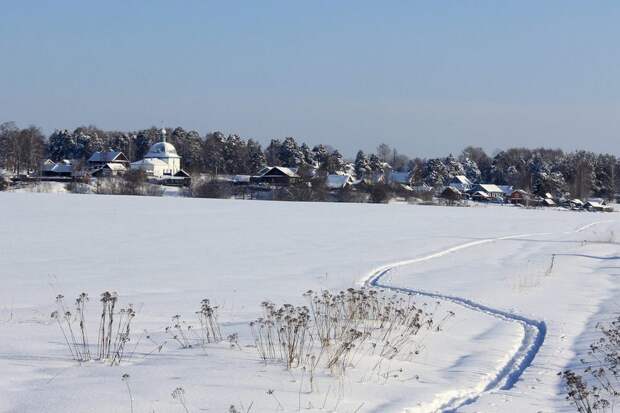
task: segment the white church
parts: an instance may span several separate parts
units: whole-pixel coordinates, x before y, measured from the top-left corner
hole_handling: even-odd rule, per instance
[[[161,129],[162,141],[152,145],[147,153],[142,160],[131,163],[131,169],[143,170],[146,174],[157,178],[172,177],[188,177],[189,175],[181,169],[181,158],[178,154],[174,146],[166,141],[166,130]]]

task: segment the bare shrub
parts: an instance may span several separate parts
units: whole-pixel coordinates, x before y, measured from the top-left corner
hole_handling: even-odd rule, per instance
[[[10,182],[9,178],[4,175],[1,172],[0,175],[0,191],[5,191],[9,188],[10,184]]]
[[[81,182],[73,181],[71,182],[70,182],[65,185],[65,189],[69,192],[77,194],[87,194],[91,192],[91,188],[88,184]]]
[[[145,171],[137,170],[129,170],[121,176],[109,177],[100,177],[95,180],[93,192],[97,194],[108,195],[124,195],[147,196],[163,196],[163,191],[160,185],[149,183],[146,179]]]
[[[231,183],[222,181],[212,180],[202,180],[199,181],[191,187],[191,193],[193,197],[202,198],[230,198],[233,194],[233,187]]]
[[[389,186],[381,183],[370,186],[369,198],[370,202],[375,203],[387,203],[391,199],[393,195],[391,190]]]
[[[597,324],[596,328],[601,336],[591,345],[586,357],[580,360],[581,364],[585,367],[581,376],[572,370],[566,370],[560,373],[566,392],[566,399],[581,413],[604,412],[613,411],[613,408],[620,400],[620,316],[608,324]]]
[[[82,293],[76,298],[74,314],[68,310],[64,303],[64,296],[59,294],[56,298],[57,309],[51,313],[51,318],[55,319],[62,333],[69,351],[73,359],[80,362],[95,360],[105,361],[111,365],[120,364],[125,357],[126,345],[130,341],[131,323],[136,314],[131,304],[126,307],[117,309],[117,303],[118,297],[116,293],[104,292],[101,296],[102,307],[96,345],[96,353],[92,352],[87,328],[86,307],[89,298],[86,293]]]

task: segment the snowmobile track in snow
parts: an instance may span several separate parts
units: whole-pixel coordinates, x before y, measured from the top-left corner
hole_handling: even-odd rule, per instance
[[[544,342],[547,331],[545,322],[502,310],[489,307],[466,298],[434,292],[430,292],[411,288],[393,286],[382,282],[382,278],[392,270],[396,268],[411,265],[441,257],[462,250],[498,241],[522,238],[535,235],[552,235],[548,233],[537,233],[535,234],[525,234],[485,239],[462,244],[434,253],[421,257],[389,264],[373,270],[364,281],[364,285],[378,288],[387,289],[403,293],[418,295],[451,302],[474,311],[482,312],[491,316],[505,321],[519,323],[523,328],[523,336],[520,346],[507,362],[488,383],[483,383],[477,387],[461,391],[449,391],[442,395],[437,395],[434,401],[424,406],[428,412],[451,412],[477,401],[483,394],[498,390],[510,390],[525,371],[531,364]],[[599,221],[580,227],[573,231],[564,232],[563,234],[579,233],[596,225],[612,221]]]

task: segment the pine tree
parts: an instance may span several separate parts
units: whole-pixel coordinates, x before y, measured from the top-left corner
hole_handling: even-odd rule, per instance
[[[314,167],[316,163],[316,160],[314,152],[310,149],[308,145],[304,142],[301,146],[300,149],[302,153],[303,157],[303,162],[307,165],[312,166]]]
[[[328,160],[329,154],[328,150],[327,149],[323,144],[318,144],[320,145],[315,146],[312,151],[314,153],[314,157],[320,169],[326,169],[326,164]]]
[[[465,171],[462,164],[451,154],[443,161],[449,178],[459,175],[465,175]]]
[[[73,159],[77,151],[77,146],[74,135],[66,129],[62,130],[55,130],[50,136],[48,140],[48,151],[52,160],[59,161],[65,159]]]
[[[343,158],[339,151],[335,150],[329,154],[325,166],[325,168],[328,173],[333,174],[337,172],[342,172],[344,169],[345,163]]]
[[[371,154],[370,158],[369,159],[369,163],[370,171],[371,171],[375,173],[382,173],[384,172],[384,168],[383,163],[380,159],[376,154]]]
[[[282,144],[278,139],[272,139],[269,145],[265,150],[265,156],[268,166],[279,166],[281,165],[280,161],[280,157],[279,157]]]
[[[356,175],[359,179],[363,179],[367,173],[371,171],[370,164],[368,159],[362,150],[359,150],[357,153],[354,164],[354,168]]]
[[[223,173],[225,165],[224,156],[224,135],[220,132],[215,132],[207,135],[203,146],[202,155],[204,166],[203,165],[205,171],[212,174],[219,174]]]
[[[436,188],[443,186],[448,182],[449,174],[447,169],[442,159],[429,159],[425,165],[424,182],[431,187]]]
[[[466,157],[460,160],[460,162],[463,167],[465,176],[473,183],[477,183],[481,182],[481,172],[477,165],[474,161]]]
[[[278,155],[279,160],[281,165],[287,167],[298,167],[304,163],[304,156],[300,148],[297,143],[293,137],[286,137],[280,147]]]
[[[246,173],[252,174],[258,171],[262,168],[267,164],[264,154],[259,143],[251,139],[249,139],[247,143],[247,150]]]

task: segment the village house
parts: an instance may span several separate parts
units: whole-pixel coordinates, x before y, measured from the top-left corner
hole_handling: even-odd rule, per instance
[[[509,185],[497,185],[502,191],[504,193],[504,197],[507,198],[511,196],[514,190],[513,186]]]
[[[519,189],[512,191],[512,192],[508,199],[511,204],[528,205],[530,204],[531,200],[531,193],[530,195],[527,191],[520,189]]]
[[[474,195],[478,192],[485,193],[489,200],[497,202],[499,201],[503,201],[504,197],[504,192],[497,185],[491,184],[476,184],[472,187],[471,191]],[[472,197],[473,200],[473,194]]]
[[[425,183],[422,183],[418,185],[414,185],[412,188],[414,193],[423,194],[432,194],[434,190],[435,189],[431,186]]]
[[[94,170],[98,169],[102,167],[107,164],[115,164],[122,165],[126,169],[129,165],[129,161],[123,153],[119,151],[111,151],[100,151],[94,152],[91,156],[87,161],[87,165],[89,169]]]
[[[447,186],[442,192],[439,197],[445,199],[450,202],[454,202],[459,201],[463,199],[463,195],[461,191],[460,191],[456,188],[452,186]]]
[[[572,209],[583,209],[584,207],[584,202],[579,199],[575,198],[568,201],[568,206]]]
[[[589,211],[594,211],[601,212],[605,210],[605,205],[604,205],[600,202],[593,200],[589,200],[584,204],[584,208]]]
[[[490,202],[492,199],[486,192],[482,191],[476,191],[472,193],[471,194],[471,198],[473,201],[480,202]]]
[[[119,163],[107,163],[92,170],[91,171],[91,176],[96,177],[111,177],[123,174],[128,170],[123,164]]]
[[[326,178],[325,184],[328,189],[333,190],[340,190],[345,188],[354,184],[354,180],[352,176],[348,174],[329,174]]]
[[[47,158],[42,164],[41,169],[41,176],[51,178],[69,178],[73,176],[73,165],[71,161],[67,160],[63,160],[57,163]]]
[[[290,168],[279,166],[268,166],[263,168],[250,178],[250,183],[262,184],[266,184],[278,186],[287,186],[299,182],[301,178],[296,171]]]
[[[471,190],[473,184],[466,176],[462,175],[456,175],[449,181],[448,186],[457,190],[462,193]]]
[[[391,185],[400,185],[411,186],[412,182],[412,176],[411,171],[393,171],[393,170],[389,172],[388,179],[388,183]]]

